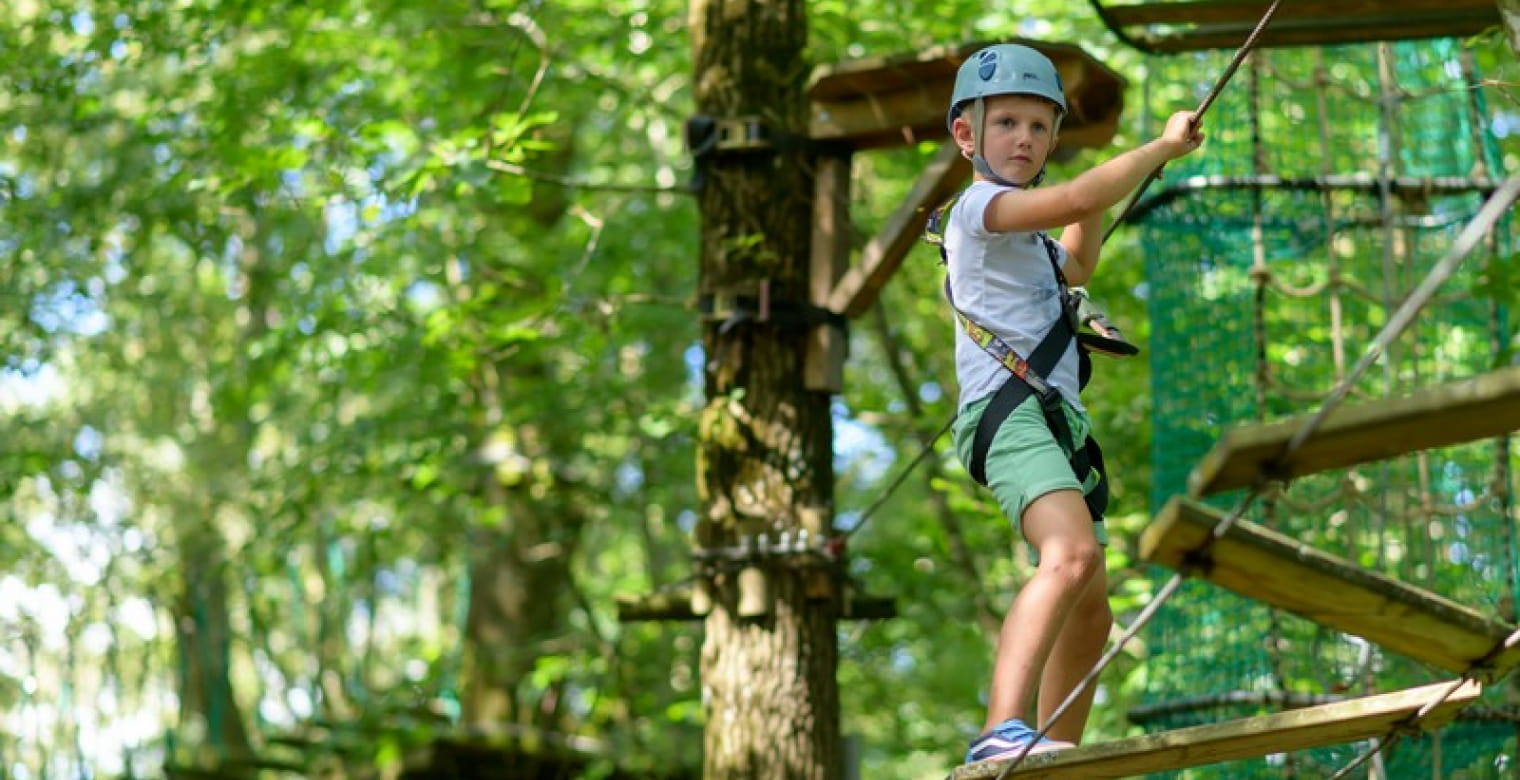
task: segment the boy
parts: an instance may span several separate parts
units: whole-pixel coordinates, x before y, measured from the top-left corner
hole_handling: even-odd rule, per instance
[[[1036,552],[1037,568],[1006,614],[999,637],[984,732],[970,743],[966,763],[1018,756],[1037,734],[1024,720],[1033,704],[1042,725],[1100,658],[1113,619],[1107,601],[1102,546],[1107,542],[1102,520],[1101,454],[1086,446],[1091,425],[1079,396],[1079,352],[1065,309],[1066,285],[1088,282],[1098,264],[1104,213],[1162,164],[1197,149],[1202,140],[1190,111],[1173,114],[1159,138],[1098,165],[1066,183],[1037,189],[1067,106],[1057,71],[1047,57],[1026,46],[999,43],[974,54],[959,69],[947,121],[955,142],[974,165],[974,182],[945,213],[943,245],[948,267],[947,292],[957,313],[956,362],[960,393],[954,436],[957,453],[976,479],[990,488],[1001,507]],[[1095,693],[1091,685],[1029,753],[1068,748],[1080,741]],[[1064,226],[1058,243],[1040,232]]]

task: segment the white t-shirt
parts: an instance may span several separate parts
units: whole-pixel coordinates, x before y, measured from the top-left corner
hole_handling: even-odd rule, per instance
[[[985,229],[984,215],[991,198],[1010,188],[984,181],[974,182],[954,203],[945,228],[944,245],[948,258],[948,276],[956,307],[973,321],[995,334],[1027,360],[1045,335],[1063,315],[1059,286],[1042,238],[1037,232],[993,233]],[[978,345],[965,332],[956,321],[955,360],[960,389],[959,406],[960,410],[997,390],[1013,374]],[[1078,358],[1074,339],[1046,381],[1058,390],[1074,409],[1086,412],[1079,399]],[[1053,242],[1063,269],[1070,255],[1059,243]]]

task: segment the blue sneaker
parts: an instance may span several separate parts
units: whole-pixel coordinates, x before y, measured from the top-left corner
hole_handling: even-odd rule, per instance
[[[1008,759],[1023,753],[1025,748],[1036,737],[1036,731],[1027,726],[1022,720],[1016,718],[1005,721],[990,731],[978,737],[971,742],[965,760],[967,764],[983,761],[1001,759]],[[1042,737],[1026,755],[1032,755],[1075,747],[1073,743],[1054,740]]]

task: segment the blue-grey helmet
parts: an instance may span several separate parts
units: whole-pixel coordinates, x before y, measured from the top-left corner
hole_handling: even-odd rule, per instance
[[[1004,43],[987,46],[969,57],[958,70],[947,118],[947,127],[953,131],[954,119],[960,115],[966,102],[979,98],[1008,94],[1025,94],[1047,99],[1056,105],[1058,122],[1067,112],[1067,105],[1060,76],[1052,62],[1042,53],[1028,46]]]

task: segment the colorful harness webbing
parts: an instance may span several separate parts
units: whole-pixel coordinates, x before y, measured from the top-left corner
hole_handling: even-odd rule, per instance
[[[1001,338],[973,320],[956,306],[948,275],[944,283],[944,292],[958,321],[972,341],[1013,374],[996,392],[984,410],[974,437],[969,472],[978,484],[987,486],[986,459],[996,432],[1014,409],[1032,394],[1038,397],[1047,425],[1058,443],[1072,454],[1069,460],[1075,476],[1085,485],[1089,473],[1096,470],[1099,482],[1083,496],[1094,521],[1102,521],[1108,502],[1108,486],[1101,448],[1089,434],[1082,447],[1077,447],[1063,408],[1060,393],[1045,380],[1055,368],[1068,347],[1077,337],[1069,308],[1072,304],[1064,274],[1059,267],[1059,255],[1051,238],[1041,232],[1036,234],[1043,243],[1059,286],[1063,313],[1026,360]],[[948,265],[948,255],[943,244],[942,218],[955,203],[953,199],[931,215],[926,234],[930,242],[938,246],[943,264]],[[1078,340],[1079,390],[1085,387],[1091,376],[1091,363],[1085,346]]]

